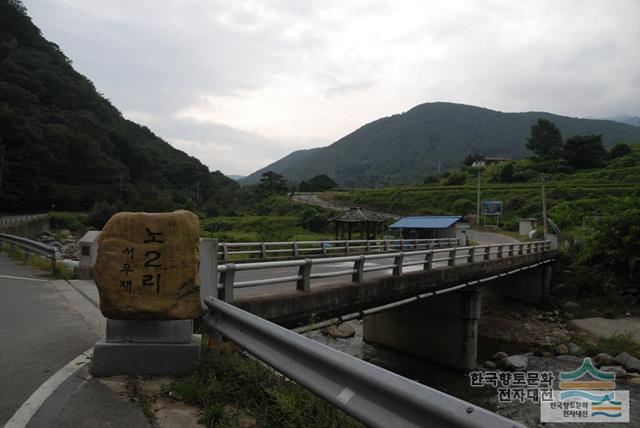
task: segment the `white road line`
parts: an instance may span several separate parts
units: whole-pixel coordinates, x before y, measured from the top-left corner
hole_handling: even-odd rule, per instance
[[[0,279],[10,279],[23,280],[39,282],[49,282],[49,280],[42,279],[38,279],[23,277],[14,276],[6,275],[0,275]]]
[[[20,428],[25,427],[41,406],[58,387],[78,370],[86,365],[90,362],[93,349],[93,346],[81,354],[62,368],[43,383],[22,405],[14,414],[10,420],[6,423],[5,428]]]

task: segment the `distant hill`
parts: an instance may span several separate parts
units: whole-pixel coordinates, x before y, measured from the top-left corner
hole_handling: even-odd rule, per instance
[[[214,200],[218,203],[228,202],[238,187],[237,183],[218,172],[211,173],[200,161],[171,146],[148,129],[128,120],[105,98],[99,94],[91,81],[74,70],[69,60],[57,45],[44,39],[18,0],[0,0],[0,158],[4,154],[0,193],[0,211],[86,210],[98,201],[121,201],[127,209],[166,210],[191,204],[200,197],[200,201]]]
[[[231,179],[237,181],[244,178],[246,177],[242,175],[228,174],[226,176]]]
[[[640,127],[640,117],[636,116],[622,115],[618,116],[615,116],[610,119],[612,120],[631,125]]]
[[[379,187],[389,185],[419,183],[427,176],[437,173],[439,162],[443,171],[458,167],[465,156],[474,153],[490,156],[502,156],[520,158],[530,154],[525,147],[530,128],[540,118],[550,119],[559,127],[564,137],[579,134],[602,134],[605,145],[609,146],[619,142],[640,142],[640,128],[608,120],[579,119],[543,112],[505,113],[479,107],[450,103],[438,102],[419,105],[404,113],[382,118],[363,126],[327,147],[305,151],[297,151],[249,176],[253,177],[265,170],[272,169],[292,181],[299,181],[321,174],[327,174],[343,187]]]
[[[281,173],[291,167],[295,166],[295,164],[305,157],[323,149],[319,148],[312,149],[300,150],[293,152],[279,160],[239,180],[240,184],[244,185],[255,184],[259,182],[263,172],[270,171]]]

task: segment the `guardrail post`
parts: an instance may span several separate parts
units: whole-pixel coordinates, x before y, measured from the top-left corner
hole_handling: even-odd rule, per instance
[[[388,250],[388,242],[386,239],[382,242],[384,242],[383,247],[384,245],[384,251],[387,252]]]
[[[527,246],[527,254],[530,254],[532,250],[532,243],[528,243]]]
[[[370,241],[368,240],[366,240],[366,248],[365,250],[368,254],[370,251]]]
[[[222,260],[225,264],[228,260],[228,248],[226,243],[219,244],[222,246]]]
[[[423,269],[426,270],[430,270],[432,269],[433,257],[433,251],[431,251],[425,254],[425,262],[423,266]]]
[[[474,261],[475,252],[475,248],[473,247],[471,248],[470,248],[468,252],[467,263],[473,263]]]
[[[261,254],[261,258],[265,259],[266,257],[267,259],[267,250],[265,242],[261,242],[260,247]]]
[[[235,264],[231,263],[226,264],[226,270],[221,273],[221,277],[220,279],[224,287],[219,292],[220,299],[226,302],[232,302],[234,298],[234,292],[233,288],[235,276]]]
[[[455,264],[456,258],[456,254],[457,250],[455,249],[449,251],[448,266],[454,266]]]
[[[349,241],[347,240],[343,241],[345,242],[345,253],[348,253],[349,251]]]
[[[360,256],[360,258],[354,262],[354,271],[355,271],[352,276],[352,282],[360,284],[363,281],[364,277],[364,267],[366,259],[365,256]]]
[[[296,286],[296,290],[304,292],[310,292],[310,279],[312,263],[312,259],[305,259],[305,265],[300,265],[298,275],[302,277],[297,281]]]
[[[503,258],[503,245],[498,245],[497,250],[498,248],[497,254],[497,258]]]
[[[483,260],[489,260],[490,258],[490,253],[491,247],[490,245],[486,247],[485,246]]]
[[[514,255],[514,249],[515,245],[513,244],[511,244],[509,245],[508,256],[510,256],[510,257]]]
[[[299,251],[298,244],[295,240],[293,243],[293,253],[294,257],[298,257],[299,255]]]
[[[199,271],[201,283],[200,292],[201,301],[203,304],[205,298],[211,296],[217,296],[218,292],[217,288],[218,280],[217,270],[218,260],[217,249],[218,251],[218,244],[216,239],[202,238],[199,243],[200,255],[200,262]]]
[[[522,244],[518,244],[518,255],[523,255],[524,251],[524,244],[520,243]]]
[[[418,244],[417,239],[418,238],[414,239],[414,250],[417,250],[418,248]]]
[[[394,276],[398,276],[402,275],[403,269],[403,263],[404,255],[405,254],[401,253],[399,255],[394,257],[394,261],[393,274]]]
[[[399,247],[400,251],[404,251],[404,239],[402,239],[401,238]]]
[[[324,239],[323,241],[321,241],[322,254],[325,255],[327,254],[327,250]]]

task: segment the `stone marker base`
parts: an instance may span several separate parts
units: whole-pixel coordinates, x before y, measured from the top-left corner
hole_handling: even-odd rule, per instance
[[[92,365],[92,371],[95,376],[130,375],[179,375],[187,373],[195,369],[198,362],[200,345],[192,338],[192,320],[158,321],[136,321],[107,319],[107,338],[95,343]]]

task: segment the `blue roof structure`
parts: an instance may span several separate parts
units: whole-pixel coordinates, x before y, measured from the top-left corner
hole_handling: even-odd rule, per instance
[[[404,228],[411,229],[444,229],[448,228],[455,223],[462,220],[463,216],[414,216],[410,217],[405,217],[389,226],[390,229],[400,229]]]

